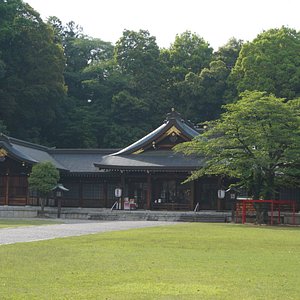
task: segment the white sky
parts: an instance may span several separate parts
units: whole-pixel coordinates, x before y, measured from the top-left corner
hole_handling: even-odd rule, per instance
[[[82,26],[85,34],[97,38],[114,43],[121,37],[124,29],[134,30],[145,29],[149,31],[151,35],[155,36],[160,47],[169,47],[174,41],[176,35],[188,30],[196,33],[205,39],[215,50],[226,43],[232,36],[245,41],[251,40],[264,30],[279,27],[283,25],[300,30],[300,0],[294,0],[216,0],[109,0],[24,0],[40,13],[44,20],[49,16],[56,16],[64,23],[72,21]]]

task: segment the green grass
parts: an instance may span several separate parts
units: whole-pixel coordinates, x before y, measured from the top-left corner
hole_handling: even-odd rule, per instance
[[[14,219],[0,219],[0,228],[7,228],[25,226],[31,226],[42,225],[55,224],[60,222],[49,220],[38,220]]]
[[[10,245],[0,246],[0,299],[147,299],[288,299],[300,299],[300,228],[280,227],[261,227],[224,224],[189,224],[106,233],[86,236]]]

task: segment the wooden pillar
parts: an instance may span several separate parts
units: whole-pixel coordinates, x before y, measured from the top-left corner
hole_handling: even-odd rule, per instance
[[[195,181],[193,181],[189,184],[191,185],[190,200],[190,209],[193,210],[195,205],[196,205],[195,202]]]
[[[125,189],[125,173],[124,175],[123,171],[121,171],[121,187],[122,191],[121,202],[121,208],[123,211],[124,207],[124,203]]]
[[[81,179],[80,178],[79,185],[79,207],[83,207],[83,183]]]
[[[29,205],[29,188],[28,179],[28,175],[26,178],[26,204],[24,205]]]
[[[5,186],[5,194],[4,201],[4,205],[8,205],[9,203],[9,182],[10,184],[9,179],[9,170],[6,175]]]
[[[108,184],[106,180],[105,179],[103,186],[104,191],[103,189],[104,197],[104,206],[107,208],[109,208],[108,197]]]
[[[151,204],[152,192],[152,188],[151,175],[149,172],[147,175],[147,202],[146,206],[147,210],[150,210],[151,208]]]

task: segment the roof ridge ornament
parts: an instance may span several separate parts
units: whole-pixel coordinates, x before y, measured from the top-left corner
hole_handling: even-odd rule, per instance
[[[178,120],[182,122],[184,122],[183,118],[182,118],[181,114],[176,111],[175,108],[171,108],[171,112],[167,113],[166,117],[166,121],[168,121],[172,119],[174,119]]]

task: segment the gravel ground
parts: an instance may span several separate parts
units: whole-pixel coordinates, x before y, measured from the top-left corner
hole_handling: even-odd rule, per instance
[[[167,225],[172,225],[177,224],[172,222],[146,221],[114,221],[112,222],[81,222],[61,224],[48,225],[34,226],[18,227],[14,228],[6,228],[0,229],[0,244],[10,244],[22,242],[28,242],[58,238],[83,235],[92,234],[103,232],[125,230],[137,228],[151,227]]]

